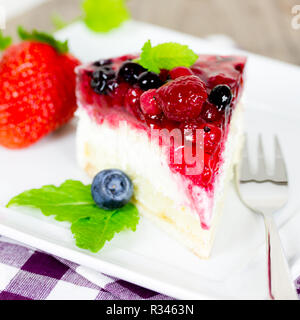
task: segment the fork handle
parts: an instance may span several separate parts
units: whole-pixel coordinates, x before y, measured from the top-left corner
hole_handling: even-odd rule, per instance
[[[264,218],[266,230],[267,256],[269,292],[270,298],[276,300],[298,300],[296,289],[293,283],[290,273],[289,268],[282,246],[277,227],[273,218],[272,215],[266,214]]]

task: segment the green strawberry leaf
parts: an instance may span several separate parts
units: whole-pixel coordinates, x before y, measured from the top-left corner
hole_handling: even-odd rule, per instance
[[[96,215],[86,218],[82,218],[72,224],[71,230],[75,237],[77,246],[84,249],[87,249],[93,252],[97,252],[103,247],[105,243],[113,238],[115,234],[120,232],[126,229],[130,229],[135,232],[139,220],[139,216],[136,207],[132,204],[128,204],[121,209],[102,215]]]
[[[115,28],[119,27],[122,23],[130,18],[130,15],[126,7],[126,0],[84,0],[82,5],[85,16],[84,17],[84,21],[88,28],[96,32],[107,32]]]
[[[180,66],[189,67],[193,65],[197,61],[198,55],[191,50],[188,46],[179,44],[174,42],[165,43],[152,47],[150,39],[144,44],[140,58],[137,62],[150,71],[157,73],[159,73],[161,69],[171,70],[172,69]]]
[[[41,187],[43,188],[26,191],[11,199],[7,205],[8,208],[18,206],[30,207],[40,209],[43,214],[47,216],[54,216],[57,221],[67,221],[71,223],[71,230],[75,237],[77,246],[84,249],[88,249],[94,252],[98,252],[104,245],[106,241],[110,241],[115,235],[125,229],[132,229],[134,232],[139,221],[138,211],[134,205],[130,203],[122,208],[115,210],[104,210],[98,207],[93,200],[91,193],[91,185],[85,185],[78,181],[68,180],[58,187],[51,185]]]
[[[25,30],[23,27],[19,26],[18,29],[18,33],[21,40],[28,41],[35,41],[48,44],[50,45],[57,50],[58,53],[62,54],[69,53],[68,42],[67,40],[63,42],[55,39],[53,35],[35,30],[34,29],[31,33]]]
[[[0,50],[4,50],[11,45],[12,41],[12,38],[10,37],[5,37],[0,29]]]

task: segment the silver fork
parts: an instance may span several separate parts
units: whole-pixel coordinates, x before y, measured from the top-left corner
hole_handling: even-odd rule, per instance
[[[281,243],[277,228],[273,218],[273,213],[283,207],[286,203],[288,199],[288,178],[285,163],[277,136],[274,138],[275,142],[275,167],[272,175],[267,172],[261,135],[258,142],[258,167],[255,174],[250,167],[247,140],[247,136],[243,152],[242,161],[235,169],[235,175],[236,185],[239,196],[242,201],[250,210],[263,216],[266,230],[266,240],[269,290],[269,295],[271,299],[282,300],[298,300],[296,290],[291,277],[289,268]]]

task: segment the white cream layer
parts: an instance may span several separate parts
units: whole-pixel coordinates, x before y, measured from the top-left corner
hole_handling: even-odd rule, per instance
[[[193,203],[187,191],[188,181],[182,176],[171,171],[164,155],[161,151],[159,146],[150,142],[147,133],[132,127],[126,121],[122,121],[117,129],[105,121],[100,125],[90,117],[83,107],[79,107],[77,114],[79,120],[77,132],[77,154],[80,166],[91,176],[104,169],[117,168],[122,170],[130,176],[135,187],[134,195],[137,203],[146,216],[158,223],[161,227],[173,235],[201,257],[207,257],[211,249],[213,236],[219,216],[221,212],[228,183],[232,175],[233,164],[238,161],[239,151],[242,139],[242,105],[240,104],[236,107],[231,120],[228,137],[223,155],[224,161],[215,183],[215,192],[212,194],[204,189],[194,186],[192,191],[195,202]],[[200,214],[206,225],[210,226],[209,230],[201,229]]]

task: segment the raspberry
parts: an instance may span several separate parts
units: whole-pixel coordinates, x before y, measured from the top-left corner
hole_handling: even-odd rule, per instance
[[[156,91],[154,88],[143,93],[141,97],[140,98],[140,106],[144,114],[152,116],[161,114],[162,111],[161,110],[158,105],[155,97]]]
[[[205,121],[210,122],[216,122],[220,121],[222,117],[222,113],[220,112],[216,106],[208,102],[206,102],[203,107],[201,111],[201,116]]]
[[[196,76],[183,76],[185,77],[180,77],[175,80],[171,81],[158,89],[156,97],[158,102],[162,109],[166,117],[172,120],[181,122],[187,120],[195,119],[200,115],[202,107],[207,98],[207,94],[204,82],[203,82]]]
[[[173,69],[170,72],[171,79],[175,80],[176,79],[182,76],[185,76],[194,75],[194,74],[191,69],[184,67],[177,67]]]
[[[164,83],[168,81],[169,79],[170,81],[170,75],[169,70],[163,69],[161,69],[160,72],[159,76],[161,81]]]

